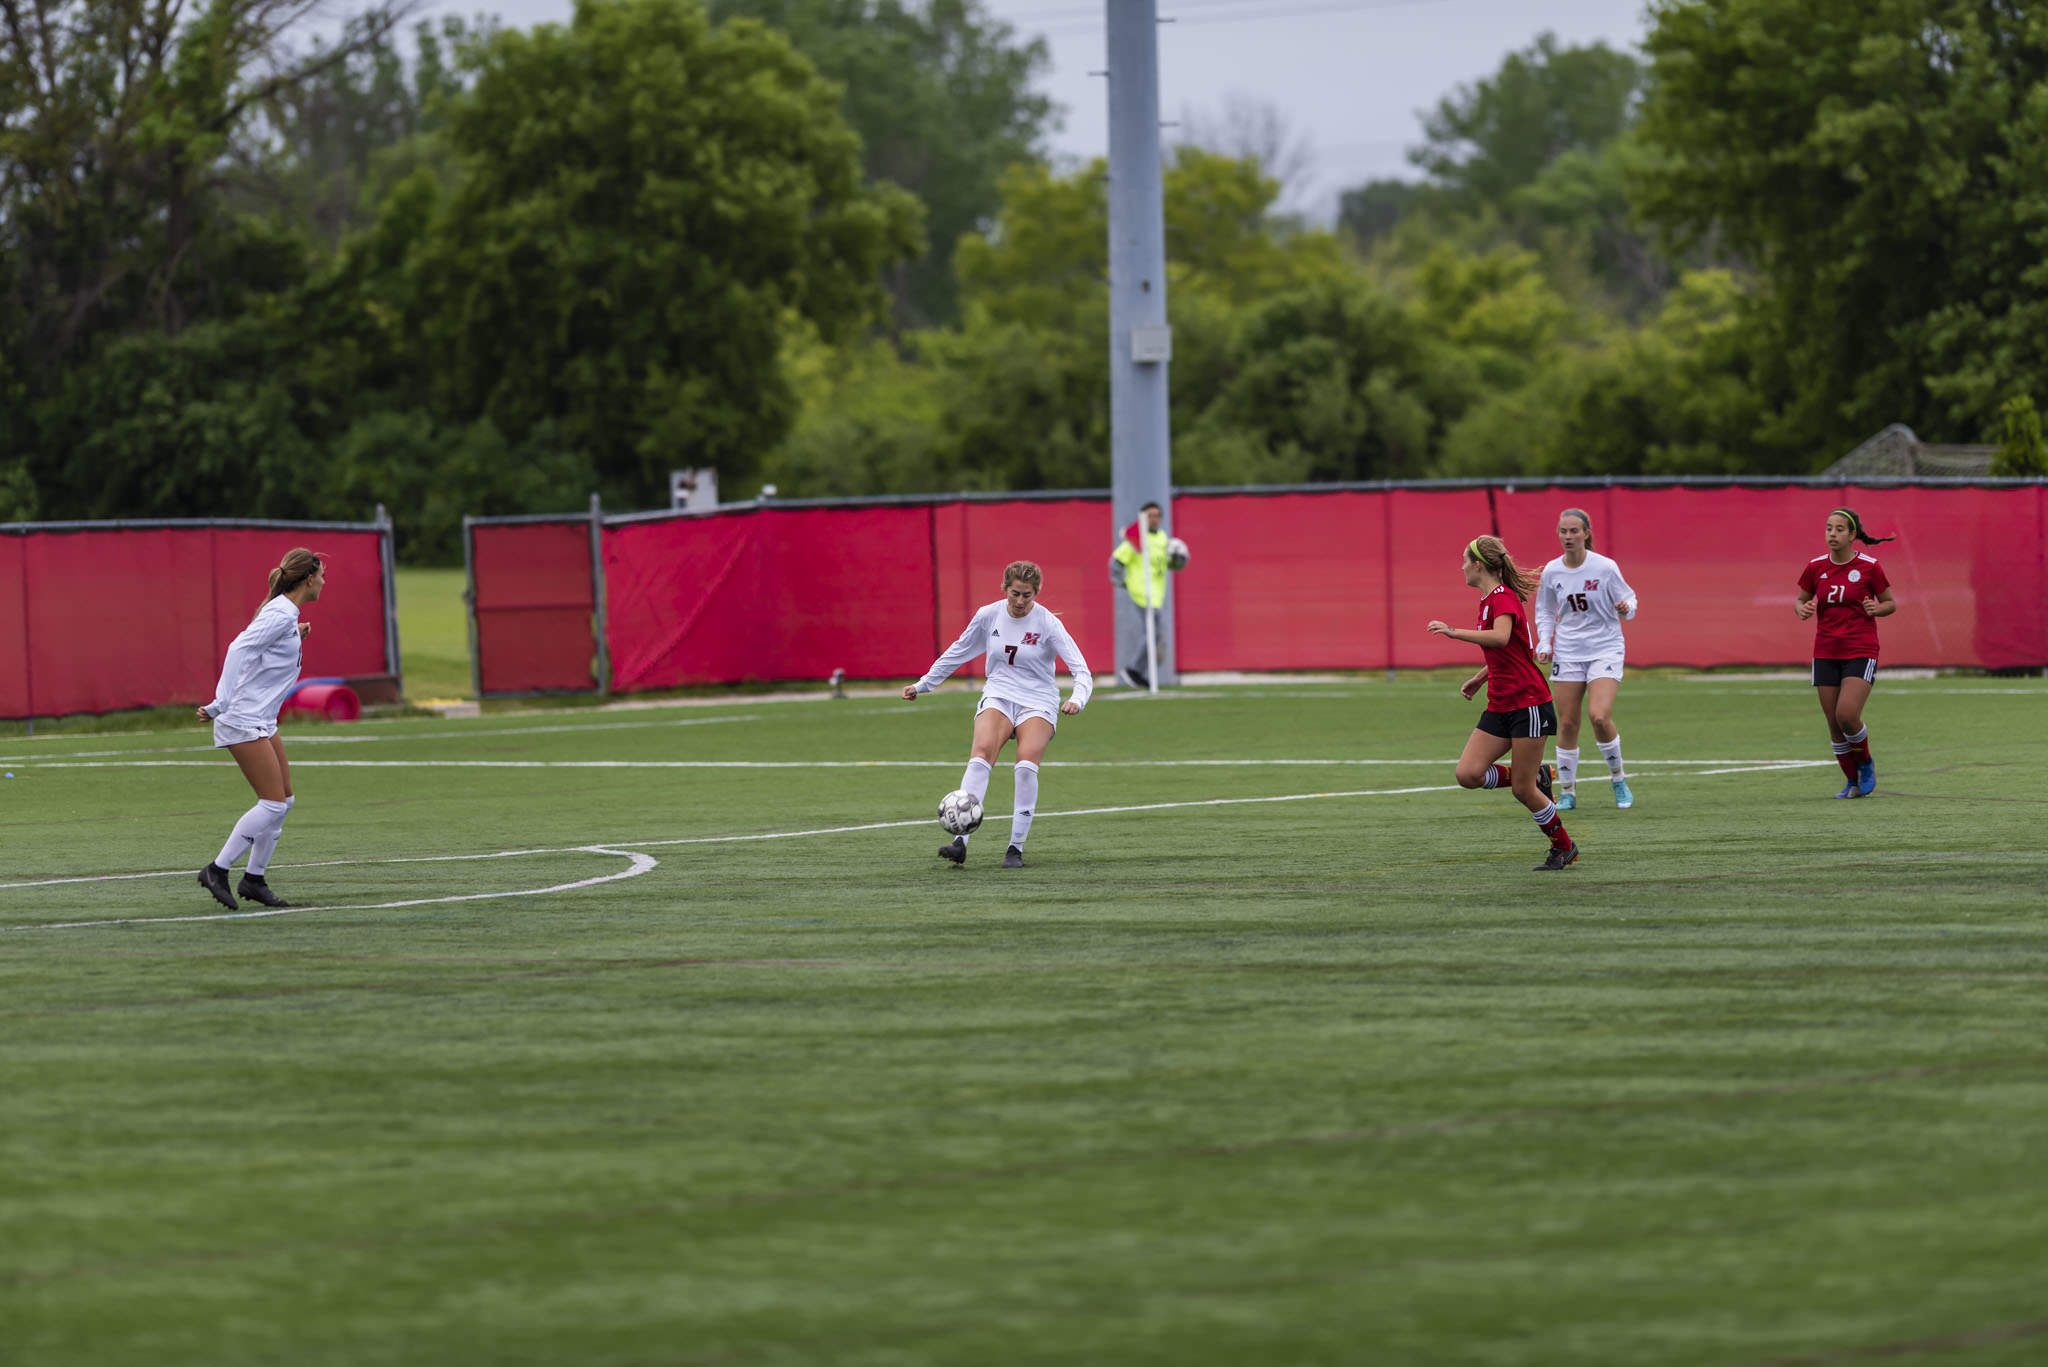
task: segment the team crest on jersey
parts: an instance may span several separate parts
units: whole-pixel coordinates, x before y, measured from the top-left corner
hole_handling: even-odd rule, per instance
[[[1597,590],[1600,581],[1596,578],[1594,579],[1588,579],[1584,581],[1584,591],[1590,591]]]
[[[1024,634],[1023,641],[1023,645],[1035,645],[1039,643],[1040,634],[1035,632],[1028,632]]]

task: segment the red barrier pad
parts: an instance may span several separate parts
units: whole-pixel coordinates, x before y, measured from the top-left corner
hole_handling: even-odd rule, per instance
[[[1004,596],[1003,572],[1010,562],[1026,559],[1039,565],[1043,578],[1041,601],[1065,626],[1094,674],[1114,674],[1115,591],[1108,579],[1108,562],[1117,537],[1106,499],[1072,499],[961,503],[933,509],[940,623],[934,650],[907,673],[920,676],[935,656],[956,639],[977,609]],[[977,658],[953,677],[978,677],[983,669]]]
[[[223,652],[215,647],[214,544],[207,530],[139,529],[41,533],[27,538],[28,624],[35,676],[37,712],[47,715],[105,712],[172,701],[204,702],[212,698]],[[262,582],[249,595],[249,611],[259,605]]]
[[[2044,489],[1564,488],[1537,487],[1184,496],[1175,509],[1175,530],[1193,546],[1193,564],[1175,581],[1181,669],[1479,668],[1477,650],[1424,632],[1432,617],[1468,626],[1477,596],[1461,582],[1462,549],[1473,536],[1498,531],[1522,566],[1535,572],[1559,553],[1554,527],[1564,507],[1581,507],[1592,517],[1596,549],[1619,560],[1643,602],[1643,617],[1627,627],[1631,665],[1801,665],[1810,656],[1813,628],[1790,614],[1799,569],[1823,548],[1819,531],[1829,509],[1847,499],[1876,531],[1902,538],[1879,548],[1902,609],[1880,625],[1886,664],[2007,666],[2048,664],[2048,601],[2036,592],[2048,513]],[[625,524],[606,529],[615,685],[624,690],[737,679],[823,677],[835,667],[861,677],[916,676],[957,634],[974,609],[1000,595],[1002,568],[1013,559],[1035,559],[1046,573],[1044,602],[1061,616],[1099,672],[1110,669],[1117,594],[1105,568],[1119,530],[1101,498],[831,509],[778,509]],[[553,529],[565,539],[553,569],[539,552],[524,553],[516,569],[545,589],[575,575],[586,523]],[[575,659],[557,686],[584,686],[583,603],[576,601],[559,641],[529,640],[534,651],[567,650]],[[489,604],[491,567],[479,564],[479,592]]]
[[[1946,528],[1949,541],[1967,543],[1970,554],[1970,580],[1977,596],[1974,648],[1977,661],[1990,668],[2048,665],[2048,595],[2041,587],[2048,575],[2048,486],[1999,490],[1965,490],[1974,497]]]
[[[34,696],[8,700],[12,715],[96,713],[136,707],[211,700],[226,646],[262,605],[269,570],[309,533],[293,529],[171,528],[58,529],[7,539],[21,564],[10,588],[28,588],[23,631]],[[307,617],[316,627],[307,649],[308,670],[339,674],[386,672],[382,574],[378,533],[317,533],[339,576]]]
[[[1392,667],[1404,669],[1450,667],[1477,671],[1485,662],[1477,647],[1427,633],[1426,623],[1438,619],[1458,628],[1476,628],[1479,594],[1464,583],[1462,568],[1465,548],[1474,537],[1491,532],[1493,521],[1485,490],[1426,490],[1396,489],[1384,495],[1389,501],[1390,586],[1382,590],[1388,595],[1394,617]]]
[[[816,677],[844,668],[850,678],[914,675],[926,668],[933,654],[934,606],[931,509],[909,506],[835,510],[773,509],[630,523],[607,529],[605,542],[609,644],[615,688],[625,691],[707,682]]]
[[[25,580],[28,537],[16,535],[0,535],[0,717],[22,717],[35,715],[27,616],[29,586]]]
[[[1391,655],[1392,606],[1386,494],[1340,490],[1329,494],[1223,495],[1186,496],[1174,501],[1174,530],[1190,547],[1190,566],[1174,578],[1179,667],[1186,671],[1384,668]]]
[[[302,609],[302,619],[313,627],[303,642],[303,675],[312,677],[381,675],[387,673],[382,547],[379,533],[225,527],[210,529],[213,544],[215,619],[213,626],[215,644],[201,701],[210,699],[227,646],[250,621],[267,591],[269,573],[293,547],[303,546],[321,556],[326,581],[319,601]]]
[[[474,578],[478,673],[483,694],[550,690],[588,690],[595,687],[594,595],[588,519],[561,522],[482,524],[471,527],[471,562]]]

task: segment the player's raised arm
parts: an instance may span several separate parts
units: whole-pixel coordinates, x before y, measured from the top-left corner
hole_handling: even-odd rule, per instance
[[[987,632],[986,619],[991,609],[985,607],[977,611],[961,634],[916,683],[905,688],[902,697],[911,701],[919,694],[933,691],[938,685],[984,649]]]

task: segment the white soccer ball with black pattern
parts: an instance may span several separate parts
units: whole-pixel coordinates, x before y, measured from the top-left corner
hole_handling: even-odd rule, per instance
[[[1168,540],[1166,547],[1167,564],[1169,569],[1177,571],[1185,568],[1189,560],[1189,549],[1187,543],[1178,537],[1173,537]]]
[[[972,834],[983,822],[983,809],[981,801],[967,790],[956,790],[943,797],[938,806],[938,817],[943,830],[957,836]]]

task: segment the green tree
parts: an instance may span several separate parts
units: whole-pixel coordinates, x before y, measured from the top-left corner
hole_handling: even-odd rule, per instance
[[[1512,194],[1537,180],[1551,165],[1569,154],[1595,155],[1630,126],[1643,82],[1643,70],[1635,58],[1597,43],[1587,47],[1562,47],[1553,33],[1545,32],[1526,50],[1510,54],[1494,76],[1459,88],[1424,118],[1424,142],[1409,153],[1410,159],[1455,203],[1467,208],[1505,205]]]
[[[915,195],[926,208],[927,249],[919,256],[893,264],[886,278],[898,326],[920,327],[954,320],[959,312],[951,258],[962,236],[983,226],[1000,208],[999,178],[1013,164],[1040,160],[1053,105],[1032,87],[1050,61],[1044,40],[1019,41],[1012,26],[992,16],[981,0],[709,0],[713,20],[753,17],[787,33],[791,42],[842,88],[841,111],[861,140],[864,165],[870,178],[895,184]]]
[[[1646,45],[1653,72],[1641,130],[1647,154],[1633,176],[1631,197],[1677,248],[1716,233],[1767,282],[1750,304],[1756,343],[1778,349],[1762,363],[1782,374],[1784,400],[1765,417],[1772,444],[1805,448],[1817,464],[1864,432],[1898,421],[1937,439],[1969,439],[1996,428],[2000,400],[2036,380],[2048,364],[2048,12],[1997,0],[1658,0]]]
[[[446,103],[445,137],[457,170],[451,188],[420,172],[388,197],[375,228],[348,249],[334,283],[340,329],[368,385],[389,384],[393,408],[417,408],[451,429],[483,421],[515,450],[544,430],[563,447],[587,453],[607,500],[633,506],[663,496],[670,467],[712,465],[737,484],[784,435],[794,411],[779,355],[788,311],[837,341],[878,315],[882,267],[918,250],[916,203],[899,190],[863,184],[857,139],[837,113],[837,92],[780,38],[756,23],[712,26],[695,0],[579,0],[572,24],[497,34],[478,50],[473,88]]]
[[[767,467],[784,493],[1091,487],[1106,483],[1109,471],[1107,208],[1100,161],[1064,176],[1038,164],[1013,166],[1003,179],[1003,209],[989,232],[965,237],[955,255],[964,305],[961,325],[909,334],[906,359],[861,358],[815,368],[802,422]],[[1334,236],[1295,230],[1271,214],[1278,187],[1252,163],[1183,147],[1165,171],[1169,303],[1175,332],[1171,378],[1174,431],[1187,434],[1231,373],[1230,346],[1238,315],[1271,297],[1344,278],[1348,268]],[[891,456],[892,441],[905,441],[903,458]]]
[[[1759,436],[1760,413],[1769,385],[1754,366],[1742,284],[1724,270],[1683,275],[1650,325],[1636,329],[1616,327],[1603,337],[1549,349],[1523,383],[1489,394],[1464,414],[1446,434],[1435,473],[1455,477],[1473,477],[1764,472],[1781,469],[1804,454],[1771,446]]]
[[[2020,395],[2006,401],[2002,408],[2004,439],[1990,469],[1992,475],[2009,477],[2048,476],[2048,445],[2044,445],[2039,414],[2030,395]]]
[[[202,319],[228,317],[262,294],[289,286],[302,268],[295,252],[277,250],[275,235],[230,211],[226,190],[235,173],[230,147],[263,105],[376,40],[403,16],[411,0],[390,0],[372,8],[344,40],[309,57],[292,53],[285,28],[303,12],[262,0],[211,0],[187,20],[181,7],[140,0],[41,0],[5,5],[0,43],[0,252],[9,260],[0,305],[0,329],[29,402],[46,392],[63,370],[91,357],[104,340],[142,328],[173,334]]]
[[[234,156],[243,169],[235,184],[237,206],[252,212],[280,214],[327,250],[374,220],[377,204],[394,183],[422,163],[440,161],[435,133],[441,104],[464,88],[463,63],[499,26],[488,17],[473,25],[456,15],[416,25],[409,57],[391,29],[359,16],[344,26],[338,59],[313,71],[306,80],[270,91],[250,125],[234,143]]]

